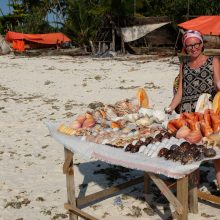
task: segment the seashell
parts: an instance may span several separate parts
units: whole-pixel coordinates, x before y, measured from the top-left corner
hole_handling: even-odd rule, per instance
[[[74,129],[67,126],[63,124],[61,124],[58,129],[59,132],[64,134],[67,135],[74,135],[75,133],[74,134]]]
[[[120,124],[117,122],[113,122],[112,121],[111,126],[113,129],[116,128],[120,128]]]
[[[96,110],[93,115],[94,119],[98,122],[102,122],[103,118],[103,117],[100,111],[98,110]]]
[[[166,118],[166,115],[164,111],[159,110],[155,110],[154,112],[153,110],[153,116],[156,122],[159,123],[163,122]]]
[[[96,122],[94,119],[95,118],[87,118],[84,122],[82,126],[84,128],[90,128],[94,126]]]
[[[132,104],[128,101],[130,100],[124,100],[122,101],[116,102],[114,106],[116,112],[118,116],[124,116],[124,115],[132,113]]]
[[[211,95],[207,93],[204,93],[200,95],[197,102],[195,112],[196,112],[205,113],[203,112],[207,109],[211,109],[212,108],[212,104],[209,100],[209,99],[211,96]]]
[[[86,112],[85,117],[87,118],[85,119],[93,118],[93,116],[91,112]]]
[[[146,116],[145,117],[140,119],[136,121],[136,124],[139,126],[148,126],[152,124],[153,122],[153,118],[150,118]]]
[[[125,134],[129,133],[131,130],[129,127],[124,127],[126,128],[123,128],[122,132]]]
[[[137,92],[137,96],[139,101],[139,106],[143,108],[148,108],[149,106],[149,100],[148,96],[146,92],[143,88],[139,88]]]
[[[106,119],[110,121],[115,119],[117,116],[117,114],[113,106],[110,105],[106,105],[104,109],[104,110],[106,114]]]
[[[188,135],[190,135],[188,134],[192,131],[185,125],[183,126],[178,130],[176,134],[176,138],[180,139],[183,138],[184,138]]]
[[[130,122],[135,122],[138,118],[139,120],[139,114],[138,113],[134,113],[132,114],[128,114],[124,116],[124,120],[126,120]]]
[[[220,112],[220,92],[218,92],[215,96],[213,100],[213,109],[215,113],[219,114]]]
[[[200,121],[201,129],[203,136],[207,137],[213,133],[213,129],[210,127],[212,126],[210,126],[204,122],[202,121],[201,123]]]
[[[86,120],[86,116],[84,115],[79,115],[78,117],[77,115],[76,121],[77,121],[82,125],[85,120]]]
[[[191,143],[196,143],[200,142],[201,138],[202,140],[202,135],[200,131],[199,130],[195,130],[191,132],[185,137],[185,140]]]
[[[70,124],[70,127],[74,129],[78,129],[81,128],[82,124],[81,125],[80,121],[76,120],[74,121]]]
[[[178,132],[176,131],[184,125],[188,125],[187,124],[186,120],[182,119],[172,119],[168,122],[167,127],[167,129],[169,133],[174,134],[172,133]]]
[[[204,153],[205,157],[212,157],[216,156],[216,151],[212,148],[206,148],[205,150],[204,148]]]
[[[62,124],[58,127],[57,131],[58,131],[62,133],[66,127],[64,124]]]
[[[153,115],[153,109],[145,108],[140,108],[139,110],[139,114],[145,116],[152,117]]]

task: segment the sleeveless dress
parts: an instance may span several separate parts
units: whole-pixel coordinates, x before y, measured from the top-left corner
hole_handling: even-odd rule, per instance
[[[183,66],[183,80],[182,84],[183,88],[182,100],[180,104],[180,112],[195,112],[197,101],[199,97],[202,93],[207,93],[211,94],[211,98],[213,99],[216,93],[216,90],[214,85],[214,81],[213,76],[214,78],[213,61],[213,57],[208,57],[206,61],[203,65],[198,68],[195,69],[191,69],[188,63],[184,63]]]

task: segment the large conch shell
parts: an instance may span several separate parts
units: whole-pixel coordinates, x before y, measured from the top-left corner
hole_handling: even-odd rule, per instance
[[[200,143],[198,142],[202,139],[202,135],[200,130],[200,126],[199,122],[196,122],[195,125],[195,130],[189,133],[185,138],[185,140],[191,143],[195,143],[193,144]]]
[[[195,112],[205,113],[203,112],[207,109],[212,109],[212,104],[209,100],[209,99],[211,96],[211,95],[207,93],[202,93],[204,94],[201,94],[197,102]]]
[[[212,104],[214,112],[215,113],[219,114],[220,112],[220,92],[218,92],[215,96],[213,100],[213,106]]]
[[[176,136],[176,138],[180,139],[183,138],[187,137],[191,131],[190,128],[189,128],[185,125],[184,125],[177,131]]]
[[[128,100],[121,100],[123,101],[119,101],[115,103],[114,107],[117,114],[117,115],[121,117],[122,116],[132,113],[133,108],[132,103]]]
[[[149,100],[148,96],[146,92],[143,88],[139,88],[137,92],[137,96],[139,101],[139,106],[143,108],[148,108],[149,106]]]
[[[113,106],[109,105],[106,105],[104,108],[104,110],[106,114],[106,119],[110,121],[115,119],[116,117],[117,119],[117,114]]]

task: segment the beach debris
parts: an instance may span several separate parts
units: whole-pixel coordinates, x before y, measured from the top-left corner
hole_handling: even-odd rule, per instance
[[[114,206],[123,206],[123,203],[121,197],[117,196],[118,197],[114,198],[113,203]]]

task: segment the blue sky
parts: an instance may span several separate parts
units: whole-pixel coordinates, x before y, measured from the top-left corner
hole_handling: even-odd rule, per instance
[[[0,0],[0,7],[3,13],[4,14],[8,14],[10,12],[9,9],[8,4],[8,0]],[[50,22],[54,21],[52,14],[49,14],[49,18],[48,16],[49,22]],[[2,15],[0,12],[0,17]],[[53,25],[53,23],[50,24]]]
[[[0,7],[4,14],[7,14],[9,11],[9,7],[7,6],[8,2],[7,0],[0,0]]]

